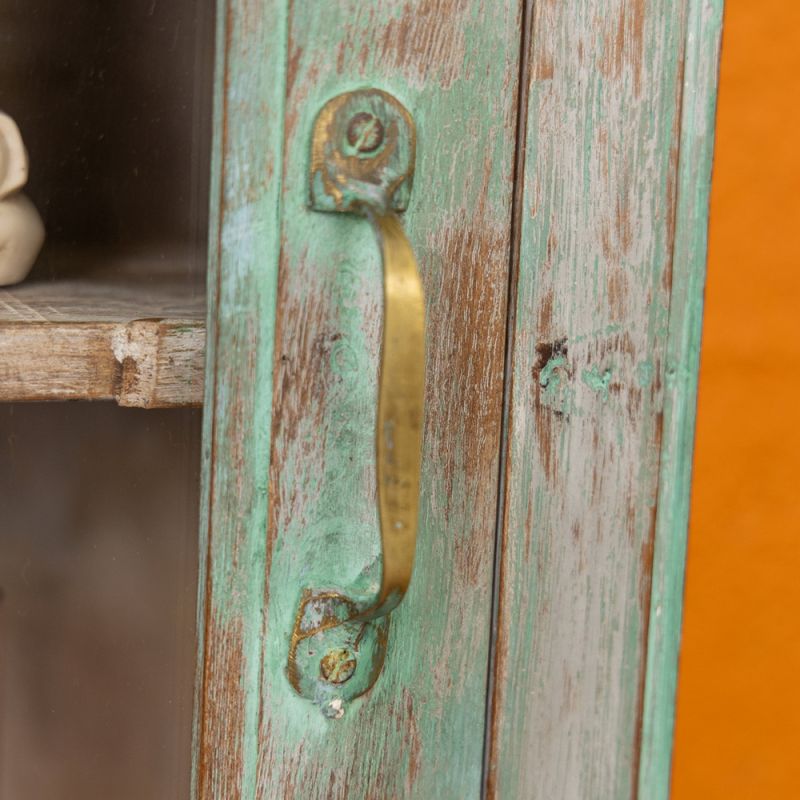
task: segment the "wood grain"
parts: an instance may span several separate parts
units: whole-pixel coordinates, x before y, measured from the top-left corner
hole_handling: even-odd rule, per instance
[[[499,454],[520,16],[520,5],[448,0],[292,5],[229,1],[220,4],[214,185],[216,230],[212,240],[205,458],[200,664],[195,765],[195,793],[202,798],[479,797],[490,630],[494,522]],[[637,785],[661,441],[671,317],[673,265],[683,71],[690,3],[578,0],[566,5],[547,0],[533,6],[518,273],[515,294],[505,518],[501,539],[497,650],[487,793],[499,797],[631,797]],[[419,138],[417,177],[405,221],[422,267],[428,314],[427,404],[421,529],[412,591],[392,618],[387,662],[375,688],[332,721],[292,692],[284,672],[294,613],[303,588],[373,581],[379,568],[374,476],[374,422],[381,312],[378,251],[364,220],[310,212],[307,207],[308,143],[314,115],[332,95],[369,83],[396,95],[415,117]]]
[[[641,800],[667,800],[670,792],[670,774],[683,597],[683,591],[695,421],[707,247],[708,214],[723,7],[723,0],[690,0],[684,78],[669,330],[667,338],[664,419],[655,538],[638,790]]]
[[[442,0],[291,4],[288,18],[281,3],[229,3],[222,39],[217,173],[221,176],[220,257],[213,269],[215,332],[206,433],[210,552],[206,574],[204,671],[197,759],[200,797],[473,798],[480,796],[498,470],[519,43],[519,3]],[[325,720],[316,706],[294,694],[284,672],[295,610],[303,589],[376,576],[379,541],[374,482],[374,427],[381,318],[380,260],[377,245],[365,220],[307,210],[308,150],[314,115],[331,96],[367,84],[395,94],[414,116],[419,137],[415,185],[404,221],[421,265],[427,298],[428,348],[422,511],[415,572],[409,594],[392,617],[386,665],[373,690],[350,706],[341,720]],[[284,137],[276,148],[282,78],[278,53],[288,52]],[[280,269],[276,320],[267,302],[278,262]],[[273,234],[256,236],[248,226],[272,222],[281,216]],[[264,493],[271,439],[268,518]],[[283,149],[282,163],[263,163]],[[269,338],[275,324],[274,362]],[[280,201],[272,192],[283,181]],[[278,39],[288,19],[287,39]]]
[[[343,2],[317,5],[313,15],[295,3],[290,26],[286,143],[270,498],[269,572],[259,762],[258,797],[476,798],[480,795],[501,410],[519,38],[519,3],[424,0],[417,2]],[[414,117],[419,137],[415,186],[404,222],[420,263],[427,300],[427,376],[421,512],[416,564],[408,596],[392,615],[386,664],[371,693],[353,702],[340,720],[326,721],[315,706],[287,690],[284,674],[286,645],[301,592],[307,586],[347,586],[376,578],[380,568],[374,473],[376,391],[382,310],[379,250],[367,223],[358,218],[309,212],[306,208],[308,146],[314,116],[331,95],[365,83],[395,94]]]
[[[205,349],[204,297],[191,292],[185,279],[105,279],[94,276],[53,282],[33,282],[0,291],[0,401],[87,400],[114,399],[121,405],[147,408],[198,405],[202,402]]]
[[[279,246],[285,77],[286,3],[279,0],[218,0],[216,27],[217,41],[211,187],[211,211],[208,286],[208,345],[204,418],[198,614],[198,669],[195,720],[192,797],[225,800],[254,797],[257,758],[263,605],[266,571],[267,483],[269,467],[275,303]]]
[[[501,545],[497,648],[489,767],[489,797],[626,798],[636,795],[665,388],[671,369],[667,360],[673,274],[690,269],[684,261],[673,263],[683,74],[687,37],[687,3],[577,0],[566,4],[547,0],[533,4],[526,147],[513,344],[505,516]],[[706,225],[703,205],[695,207],[697,229]]]

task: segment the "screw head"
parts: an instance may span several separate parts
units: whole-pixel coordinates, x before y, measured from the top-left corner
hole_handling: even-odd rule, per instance
[[[378,149],[384,140],[384,128],[380,118],[368,112],[359,112],[352,117],[347,127],[347,141],[358,153],[363,154],[371,153]]]
[[[342,684],[351,678],[355,671],[357,663],[356,659],[348,649],[335,649],[329,651],[322,659],[320,663],[320,672],[323,679],[328,682],[334,684]]]

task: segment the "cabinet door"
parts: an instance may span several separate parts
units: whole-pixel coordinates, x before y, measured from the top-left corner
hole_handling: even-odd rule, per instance
[[[688,490],[720,8],[718,0],[658,2],[428,0],[325,3],[231,0],[219,4],[206,402],[194,790],[199,798],[591,798],[666,797]],[[403,104],[417,129],[416,174],[402,222],[419,261],[426,300],[425,404],[418,541],[412,587],[388,624],[384,661],[370,690],[325,714],[325,652],[302,697],[288,665],[307,589],[377,584],[383,560],[376,507],[375,448],[383,310],[379,251],[364,218],[314,211],[311,146],[318,114],[333,97],[364,88],[382,90]],[[333,620],[317,608],[319,631]]]
[[[499,463],[521,15],[518,1],[285,3],[245,0],[220,4],[212,256],[210,270],[209,374],[205,424],[205,559],[201,605],[202,654],[195,780],[203,798],[276,797],[479,797],[491,624],[496,504]],[[355,215],[325,214],[309,209],[309,154],[315,117],[332,96],[364,86],[385,90],[405,105],[417,128],[416,174],[403,222],[420,265],[426,298],[427,331],[426,390],[420,521],[412,589],[391,617],[386,661],[372,691],[348,704],[341,719],[327,719],[313,702],[295,693],[286,676],[288,647],[303,589],[347,585],[381,564],[375,493],[375,428],[383,298],[379,250],[367,222]]]

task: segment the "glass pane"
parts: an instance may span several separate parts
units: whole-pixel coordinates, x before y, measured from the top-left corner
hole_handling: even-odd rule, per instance
[[[123,408],[112,402],[16,402],[66,394],[56,384],[0,402],[0,800],[188,797],[194,669],[201,410],[197,407]],[[30,177],[25,190],[44,220],[47,241],[27,280],[0,291],[0,390],[43,354],[22,352],[12,368],[8,359],[24,325],[37,326],[56,350],[72,333],[76,318],[57,305],[66,293],[92,324],[127,325],[121,307],[131,320],[152,319],[159,297],[179,298],[172,305],[191,308],[201,329],[204,303],[213,59],[213,3],[204,1],[0,0],[0,110],[15,119],[30,157]],[[110,397],[101,380],[103,342],[96,353],[87,345],[84,362],[86,397]],[[107,357],[120,360],[108,378],[116,398],[129,372],[117,351]],[[196,393],[176,405],[196,405],[203,393],[200,377]],[[164,404],[156,392],[138,404]],[[136,314],[141,289],[150,300]],[[137,404],[134,392],[124,402]]]
[[[123,410],[109,403],[36,404],[0,406],[0,588],[0,798],[57,798],[159,798],[188,796],[194,646],[199,410]]]

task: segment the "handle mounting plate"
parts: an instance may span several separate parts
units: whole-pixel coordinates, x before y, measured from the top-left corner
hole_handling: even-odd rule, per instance
[[[363,89],[338,95],[326,103],[316,118],[312,139],[310,181],[310,205],[313,210],[327,212],[357,212],[366,206],[383,211],[389,210],[404,211],[407,207],[413,180],[416,144],[415,125],[408,111],[391,94],[375,89]]]

